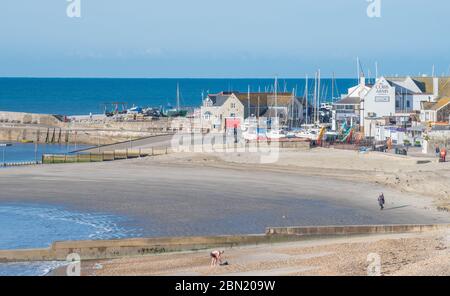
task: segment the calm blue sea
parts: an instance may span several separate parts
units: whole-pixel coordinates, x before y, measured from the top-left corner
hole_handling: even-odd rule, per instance
[[[69,240],[104,239],[112,239],[134,237],[141,237],[141,230],[122,225],[128,224],[125,218],[99,213],[84,213],[50,205],[20,204],[3,204],[0,204],[0,249],[17,249],[40,248],[49,247],[54,241]],[[9,275],[44,275],[56,267],[61,266],[61,262],[35,262],[31,263],[0,263],[0,276]]]
[[[78,149],[84,149],[90,147],[85,145],[79,145],[51,144],[38,144],[36,150],[35,144],[21,143],[9,143],[13,145],[9,147],[0,147],[0,166],[4,163],[23,162],[33,162],[37,159],[39,162],[41,159],[43,154],[66,154]],[[1,144],[6,142],[0,142]]]
[[[181,102],[183,106],[190,107],[201,105],[202,94],[215,93],[222,91],[236,91],[247,92],[248,86],[254,91],[271,91],[274,84],[274,79],[105,79],[21,78],[0,78],[0,110],[67,115],[76,115],[94,113],[103,113],[104,109],[103,104],[114,102],[127,102],[129,107],[136,105],[144,107],[150,106],[157,107],[170,105],[174,106],[176,102],[176,88],[179,83],[181,91]],[[305,79],[279,79],[279,91],[288,91],[297,90],[297,94],[302,95],[305,90]],[[336,79],[334,85],[334,97],[338,97],[342,93],[346,92],[348,88],[356,84],[356,79]],[[332,100],[332,79],[322,79],[321,84],[323,99]],[[309,85],[312,93],[313,80],[309,80]]]

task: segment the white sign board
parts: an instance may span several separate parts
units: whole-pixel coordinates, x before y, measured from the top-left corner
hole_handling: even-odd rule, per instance
[[[376,96],[375,98],[375,102],[390,102],[390,97],[388,96]]]

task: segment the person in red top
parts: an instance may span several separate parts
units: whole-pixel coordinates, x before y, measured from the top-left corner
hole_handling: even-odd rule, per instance
[[[441,153],[440,153],[442,161],[445,162],[446,162],[447,151],[445,147],[444,146],[441,150]]]

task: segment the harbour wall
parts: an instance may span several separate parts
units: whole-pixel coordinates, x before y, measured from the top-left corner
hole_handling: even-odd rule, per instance
[[[283,227],[268,228],[265,234],[257,235],[220,236],[208,237],[185,237],[163,238],[145,238],[114,240],[92,241],[76,241],[54,242],[50,248],[44,249],[22,250],[8,250],[0,251],[0,262],[41,261],[65,261],[69,254],[76,253],[84,260],[96,260],[166,253],[170,252],[198,250],[216,248],[229,248],[238,246],[266,244],[306,240],[314,238],[327,237],[361,235],[389,234],[396,233],[416,233],[450,229],[450,224],[440,225],[383,225],[361,226]]]
[[[0,111],[0,141],[22,142],[20,141],[44,143],[74,143],[94,145],[105,145],[137,139],[150,136],[171,133],[190,128],[189,119],[181,121],[169,118],[159,118],[140,121],[115,121],[108,118],[76,120],[68,122],[64,117],[56,115],[23,113],[17,112],[8,112]]]
[[[48,127],[53,127],[77,130],[75,129],[115,130],[119,130],[141,132],[166,132],[172,130],[189,130],[193,125],[193,120],[185,118],[181,119],[164,117],[162,118],[148,118],[144,120],[132,120],[116,121],[111,118],[103,117],[99,119],[96,117],[79,119],[57,115],[12,112],[0,111],[0,124],[35,126],[38,125]]]
[[[67,144],[75,145],[76,144],[84,144],[98,146],[111,144],[119,142],[123,142],[151,136],[159,134],[155,132],[123,131],[119,130],[96,130],[92,129],[76,130],[58,127],[23,126],[0,125],[0,141],[15,142],[31,142],[44,143]]]
[[[10,112],[0,111],[0,123],[23,124],[41,125],[54,126],[60,126],[62,122],[61,123],[61,119],[54,115],[42,114],[23,113],[19,112]]]

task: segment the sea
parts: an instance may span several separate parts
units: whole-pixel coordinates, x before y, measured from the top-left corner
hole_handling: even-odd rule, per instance
[[[0,140],[0,144],[9,144],[12,146],[4,146],[0,145],[0,170],[4,164],[19,163],[28,163],[41,161],[43,154],[69,154],[74,151],[88,148],[91,146],[83,145],[55,144],[40,144],[36,145],[32,143],[19,143],[1,142]]]
[[[106,111],[112,111],[113,105],[110,103],[123,103],[129,108],[133,106],[148,107],[167,107],[176,105],[177,85],[180,89],[181,105],[185,107],[193,107],[200,106],[204,97],[209,93],[217,93],[223,91],[232,91],[247,92],[249,87],[251,92],[264,91],[274,91],[274,79],[108,79],[94,78],[90,79],[80,78],[0,78],[0,111],[10,111],[51,114],[70,115],[102,114]],[[334,98],[338,98],[350,88],[358,83],[356,79],[321,79],[321,101],[330,101]],[[283,92],[291,92],[295,90],[296,94],[302,97],[305,93],[306,79],[286,79],[278,78],[278,91]],[[309,79],[309,93],[312,98],[314,80]]]
[[[42,204],[14,203],[0,203],[0,250],[28,249],[33,248],[48,248],[54,241],[69,240],[82,240],[115,239],[135,237],[143,236],[141,230],[130,226],[129,220],[121,217],[103,213],[92,213],[77,211],[59,206]],[[54,269],[65,265],[65,262],[28,262],[26,263],[0,263],[0,276],[44,276]]]

